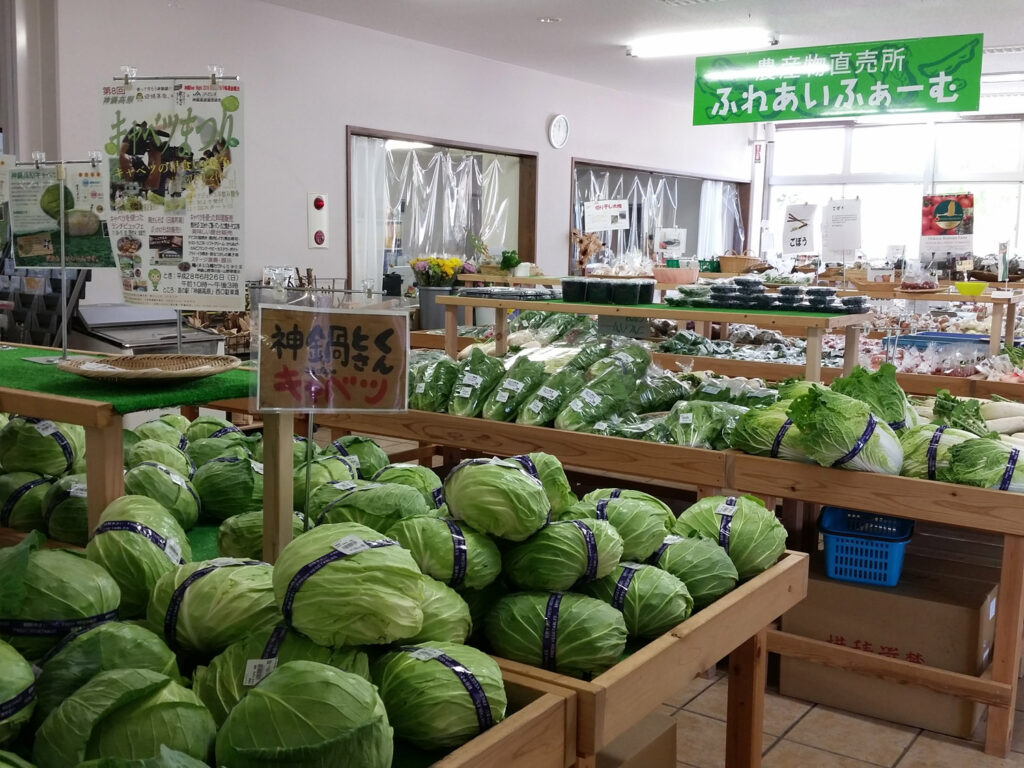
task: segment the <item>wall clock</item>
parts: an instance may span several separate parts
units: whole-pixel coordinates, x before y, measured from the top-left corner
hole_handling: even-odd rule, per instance
[[[566,144],[569,138],[570,128],[568,118],[563,114],[558,114],[553,117],[550,122],[548,128],[548,136],[550,144],[557,149],[563,148]]]

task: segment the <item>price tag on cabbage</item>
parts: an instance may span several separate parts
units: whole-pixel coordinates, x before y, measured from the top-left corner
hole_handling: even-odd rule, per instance
[[[58,428],[54,422],[49,420],[45,420],[39,422],[34,425],[37,432],[43,436],[49,436],[57,432]]]
[[[554,401],[559,397],[559,393],[555,390],[546,386],[542,386],[538,391],[538,395],[548,400]]]
[[[510,394],[508,390],[503,389],[497,393],[495,398],[496,402],[503,403],[507,402]]]
[[[69,488],[69,496],[76,498],[87,498],[87,487],[85,484],[75,483]]]
[[[278,661],[277,657],[267,659],[250,659],[246,661],[243,683],[245,687],[254,687],[270,674],[276,668]]]
[[[586,402],[592,406],[596,406],[600,404],[602,397],[596,393],[586,388],[581,391],[580,395]]]
[[[254,472],[263,476],[264,472],[264,466],[261,462],[251,461],[251,465]]]
[[[334,549],[346,555],[352,555],[369,549],[368,544],[357,536],[350,535],[336,541],[331,545]]]
[[[413,658],[422,661],[427,661],[435,659],[443,655],[443,651],[435,648],[423,647],[425,648],[418,648],[408,651],[408,655]]]
[[[466,372],[463,377],[463,383],[475,388],[480,386],[483,381],[482,377],[476,374],[470,372]]]
[[[176,538],[170,538],[166,540],[164,550],[166,555],[173,564],[178,565],[181,559],[181,546]]]
[[[737,509],[735,497],[729,497],[715,509],[715,513],[724,517],[730,517],[734,515]]]
[[[339,490],[345,491],[350,490],[356,487],[356,483],[349,481],[335,481],[328,484],[331,485],[330,486]]]

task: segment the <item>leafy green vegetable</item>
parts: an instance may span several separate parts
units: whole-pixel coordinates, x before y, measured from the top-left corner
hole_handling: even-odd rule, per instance
[[[724,433],[732,427],[746,411],[742,406],[732,405],[726,402],[692,401],[678,401],[666,417],[665,421],[674,442],[679,445],[707,449],[728,446]]]
[[[595,503],[602,499],[619,498],[642,501],[649,507],[651,512],[656,512],[661,515],[667,528],[671,527],[675,521],[675,516],[670,507],[662,501],[648,493],[631,489],[608,488],[594,490],[583,497],[581,501]]]
[[[982,415],[978,401],[961,399],[954,396],[946,389],[941,389],[938,393],[933,406],[934,422],[968,432],[980,437],[998,439],[998,434],[988,428],[986,421]]]
[[[618,497],[576,503],[557,517],[562,520],[607,520],[615,529],[622,539],[622,548],[621,559],[630,560],[644,560],[654,552],[668,533],[665,517],[660,510],[643,500]]]
[[[95,760],[90,760],[79,764],[78,768],[207,768],[207,763],[180,752],[161,745],[159,752],[155,757],[135,759],[127,758],[102,758]]]
[[[814,382],[807,381],[803,379],[792,378],[794,379],[788,379],[778,384],[777,388],[780,401],[791,401],[807,393],[819,385]]]
[[[670,573],[654,566],[624,562],[604,578],[582,585],[581,591],[604,602],[621,611],[628,633],[632,637],[651,638],[658,637],[684,621],[690,615],[693,605],[693,599],[682,581]]]
[[[400,463],[387,465],[371,479],[378,483],[395,483],[409,486],[419,491],[423,496],[428,506],[439,506],[434,494],[442,488],[442,481],[433,470],[428,467],[415,464]]]
[[[81,426],[14,415],[0,430],[0,464],[7,472],[28,471],[47,476],[58,476],[70,471],[75,463],[85,452],[85,431]]]
[[[294,508],[300,511],[305,511],[307,486],[307,471],[309,475],[309,491],[328,483],[350,481],[355,480],[358,476],[358,462],[349,457],[336,454],[320,457],[315,459],[307,465],[303,464],[295,468],[293,472],[293,502]]]
[[[623,338],[615,339],[614,348],[611,354],[595,362],[588,367],[586,373],[586,380],[590,382],[608,375],[625,375],[635,381],[643,376],[651,362],[650,353],[643,344],[635,340]]]
[[[460,375],[460,365],[449,357],[444,356],[429,363],[418,372],[415,382],[410,389],[409,405],[411,409],[433,412],[444,412],[447,408],[456,381]]]
[[[238,439],[244,438],[244,434],[237,426],[222,418],[203,415],[192,421],[186,430],[185,435],[189,443],[205,438],[229,436],[234,436]]]
[[[62,477],[49,487],[42,503],[47,533],[53,539],[81,547],[87,544],[89,536],[88,513],[88,492],[86,474],[73,474]]]
[[[513,421],[521,407],[533,394],[547,378],[544,363],[533,361],[523,354],[515,360],[498,384],[490,393],[484,402],[482,409],[482,418],[499,421]]]
[[[478,348],[474,347],[468,357],[460,364],[458,374],[448,404],[448,411],[454,415],[470,417],[479,416],[486,398],[503,377],[505,370],[501,360],[489,356]]]
[[[313,768],[317,766],[358,766],[362,768],[387,768],[391,767],[393,750],[392,732],[384,705],[373,685],[360,677],[313,661],[292,661],[280,666],[247,694],[229,714],[216,739],[216,765],[225,768]]]
[[[253,458],[251,450],[246,442],[228,437],[219,437],[217,438],[202,438],[189,443],[186,449],[186,455],[191,459],[195,466],[199,467],[218,458],[229,458],[246,459]]]
[[[189,419],[181,414],[171,412],[173,413],[165,413],[158,417],[158,419],[172,426],[184,435],[191,423]]]
[[[321,645],[332,646],[387,643],[414,636],[423,624],[421,573],[410,553],[378,532],[355,523],[318,526],[287,545],[274,566],[273,587],[276,600],[290,626]]]
[[[0,750],[0,767],[5,768],[35,768],[37,767],[13,753]]]
[[[263,510],[256,510],[229,517],[219,525],[217,539],[218,551],[221,556],[228,557],[258,560],[262,558],[263,546]],[[292,517],[292,539],[305,532],[305,517],[297,511]]]
[[[162,419],[156,419],[142,424],[135,428],[135,432],[141,440],[153,440],[164,443],[180,450],[186,450],[187,440],[182,432],[173,425]]]
[[[451,515],[484,533],[516,541],[522,541],[541,528],[547,520],[550,507],[542,483],[524,470],[520,464],[514,461],[493,458],[489,460],[476,459],[464,461],[452,470],[445,480],[444,493]]]
[[[486,619],[486,637],[498,656],[577,677],[601,673],[617,663],[624,651],[627,634],[622,614],[602,601],[581,595],[550,593],[518,593],[500,599]]]
[[[939,473],[945,473],[948,462],[948,452],[951,447],[976,437],[973,433],[949,427],[927,424],[910,428],[902,433],[900,438],[904,456],[901,471],[902,476],[924,479],[936,479]]]
[[[36,473],[19,471],[0,475],[0,526],[13,528],[20,531],[45,530],[44,499],[53,481]]]
[[[395,539],[409,551],[423,573],[457,588],[481,589],[497,578],[501,571],[501,554],[492,540],[468,526],[449,519],[421,515],[402,519],[388,529],[388,536]]]
[[[638,414],[670,410],[678,400],[687,399],[693,391],[691,385],[682,378],[671,372],[652,367],[651,371],[641,378],[626,404],[625,409],[630,412]]]
[[[749,454],[812,463],[812,459],[805,454],[800,443],[800,431],[789,418],[787,412],[790,402],[784,401],[770,407],[752,408],[739,417],[734,427],[728,434],[729,447]]]
[[[356,468],[360,479],[370,479],[389,464],[389,457],[372,438],[355,435],[347,435],[334,440],[325,447],[323,455],[339,454],[357,460]]]
[[[513,584],[523,589],[562,591],[571,589],[578,581],[587,581],[603,577],[613,570],[622,556],[623,542],[613,525],[608,520],[570,520],[550,523],[524,541],[507,549],[503,555],[504,573]]]
[[[682,513],[675,524],[674,531],[677,535],[689,536],[692,532],[716,541],[723,547],[732,561],[741,580],[751,578],[775,564],[785,549],[786,531],[772,510],[768,510],[761,499],[753,496],[728,497],[724,496],[712,496],[701,499]]]
[[[703,608],[734,588],[739,578],[736,568],[723,548],[713,540],[694,535],[686,538],[669,534],[651,559],[651,563],[677,577],[684,583],[693,599],[695,608]]]
[[[985,488],[1005,490],[1017,493],[1024,493],[1024,462],[1019,461],[1019,449],[997,440],[986,438],[975,438],[949,447],[946,455],[948,463],[944,470],[938,471],[937,478],[942,481]]]
[[[896,367],[889,363],[883,363],[876,372],[871,373],[860,366],[855,366],[848,376],[835,379],[830,386],[832,390],[864,402],[875,416],[886,421],[895,432],[918,424],[919,418],[896,379]]]
[[[143,463],[158,463],[171,469],[183,477],[191,478],[196,470],[190,458],[184,452],[161,441],[144,439],[129,448],[126,457],[126,469],[131,469]]]
[[[4,704],[4,708],[0,711],[0,746],[13,740],[30,720],[37,704],[33,689],[35,677],[32,667],[15,648],[0,639],[0,669],[3,673],[0,677],[0,703]]]
[[[203,512],[206,517],[221,521],[235,514],[262,509],[263,503],[263,464],[247,459],[222,457],[208,462],[197,469],[192,480],[194,487],[200,498]]]
[[[197,522],[200,511],[200,501],[199,496],[191,482],[170,468],[154,462],[144,462],[127,471],[124,477],[125,490],[127,494],[145,496],[155,501],[170,513],[184,530],[190,530]]]
[[[609,364],[603,372],[591,379],[567,404],[558,414],[555,419],[555,428],[579,431],[610,414],[619,412],[624,406],[635,383],[635,379],[628,365],[613,356],[594,364],[597,366]],[[588,374],[594,370],[593,365]]]
[[[441,642],[464,643],[472,630],[471,616],[468,605],[455,590],[439,581],[424,575],[421,579],[423,624],[420,631],[406,641],[411,643],[426,642]]]
[[[367,483],[344,492],[324,506],[315,519],[317,525],[325,523],[358,523],[378,531],[386,531],[403,519],[420,515],[436,514],[432,508],[428,508],[421,494],[412,488],[398,484]]]
[[[511,457],[522,465],[525,469],[540,480],[547,496],[552,513],[557,515],[578,501],[572,490],[561,462],[553,455],[542,452],[533,453]]]
[[[431,642],[407,646],[384,655],[374,667],[374,675],[397,736],[425,749],[458,747],[505,718],[507,702],[501,671],[492,659],[480,651],[465,645],[442,642]],[[464,680],[468,674],[477,683],[472,693]],[[452,669],[452,663],[458,666],[458,671]]]
[[[521,424],[540,426],[551,423],[569,400],[575,396],[584,386],[584,373],[568,365],[560,371],[554,374],[530,397],[520,407],[516,421]]]

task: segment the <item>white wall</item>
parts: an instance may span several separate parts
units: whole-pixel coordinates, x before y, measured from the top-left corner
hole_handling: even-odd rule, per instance
[[[563,273],[566,261],[571,157],[659,168],[689,175],[750,180],[749,127],[692,127],[689,103],[660,102],[445,49],[250,0],[58,0],[59,74],[61,153],[75,157],[102,145],[98,91],[125,63],[138,67],[139,75],[204,74],[208,64],[222,65],[226,74],[240,74],[244,82],[245,216],[246,259],[251,277],[265,264],[311,265],[322,277],[343,275],[345,267],[345,130],[346,124],[539,153],[538,262],[549,274]],[[330,193],[330,249],[306,250],[305,195],[311,191]],[[560,111],[570,118],[572,130],[568,146],[558,152],[546,143],[548,117]],[[118,300],[113,270],[107,283],[90,288],[90,301]],[[692,90],[692,83],[680,82],[680,90]]]

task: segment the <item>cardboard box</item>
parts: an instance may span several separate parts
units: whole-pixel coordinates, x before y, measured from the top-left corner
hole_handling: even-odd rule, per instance
[[[676,720],[663,714],[652,713],[606,746],[597,756],[596,764],[597,768],[676,768],[677,763],[676,750]]]
[[[905,569],[896,588],[873,587],[826,579],[821,562],[812,565],[807,598],[783,616],[782,631],[958,672],[979,675],[990,662],[998,585],[991,580],[956,575],[964,570],[929,558],[915,558]],[[966,739],[971,735],[985,708],[979,704],[917,686],[904,685],[796,659],[780,659],[780,692],[784,695]],[[992,570],[979,569],[974,576],[993,575]],[[926,568],[930,559],[934,570]]]

